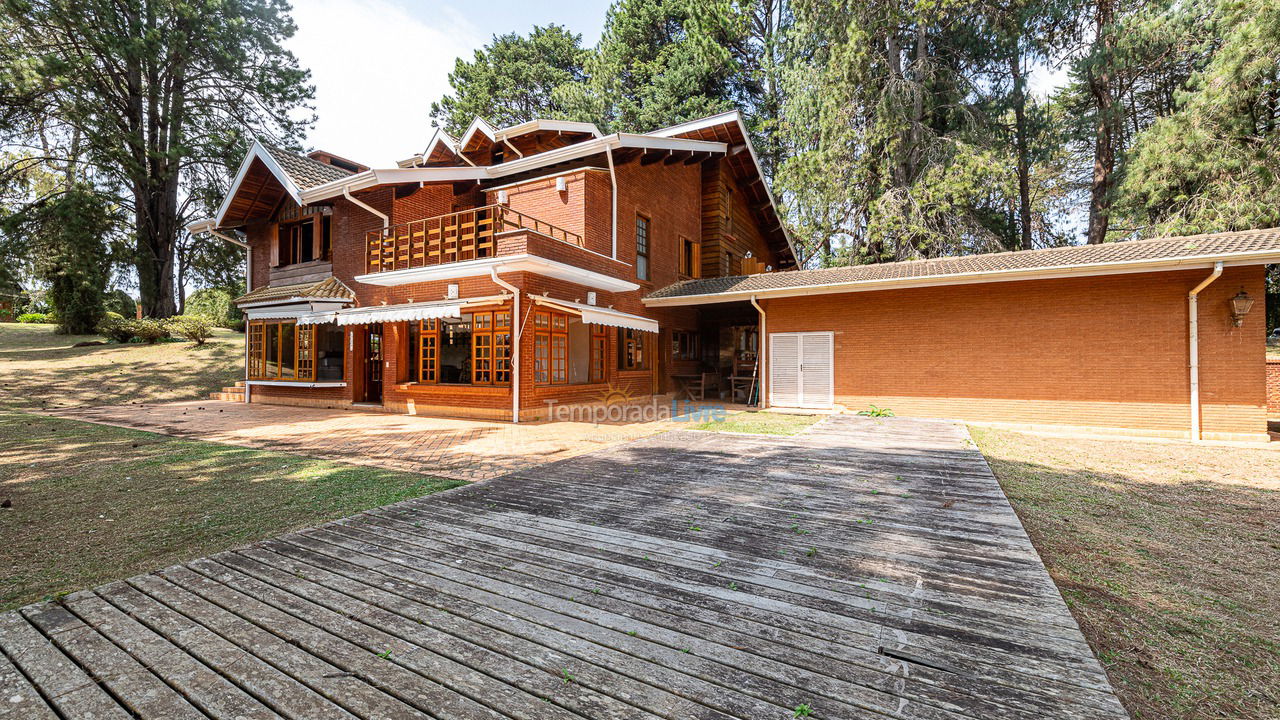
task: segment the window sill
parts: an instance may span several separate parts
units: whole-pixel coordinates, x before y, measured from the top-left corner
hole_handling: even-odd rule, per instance
[[[318,388],[325,388],[346,387],[348,383],[340,381],[308,381],[286,380],[247,380],[245,385],[270,386],[295,387]]]

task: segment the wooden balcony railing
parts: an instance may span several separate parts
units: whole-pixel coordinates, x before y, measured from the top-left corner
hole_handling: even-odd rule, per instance
[[[491,205],[399,224],[367,233],[367,273],[373,273],[437,265],[489,257],[496,255],[495,234],[511,230],[527,229],[573,245],[584,246],[580,235],[536,219],[502,205]]]

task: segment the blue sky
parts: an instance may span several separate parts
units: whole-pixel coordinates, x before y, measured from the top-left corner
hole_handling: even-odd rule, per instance
[[[597,43],[609,4],[607,0],[572,0],[554,3],[489,0],[414,2],[402,0],[294,0],[294,16],[299,32],[288,44],[303,66],[311,69],[317,90],[316,105],[320,120],[308,138],[308,144],[375,167],[394,166],[394,162],[422,150],[431,132],[428,117],[429,104],[449,90],[447,76],[458,56],[470,56],[494,35],[513,31],[526,32],[535,24],[557,23],[583,35],[584,45]]]

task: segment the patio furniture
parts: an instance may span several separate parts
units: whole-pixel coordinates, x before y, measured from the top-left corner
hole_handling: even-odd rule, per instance
[[[677,374],[671,376],[679,385],[678,394],[684,394],[688,400],[705,400],[707,391],[719,388],[719,374],[714,372],[704,372],[695,374]]]
[[[758,384],[758,361],[752,361],[739,363],[735,362],[734,374],[729,378],[730,394],[730,399],[735,402],[739,402],[739,396],[744,404],[751,404],[756,395]]]

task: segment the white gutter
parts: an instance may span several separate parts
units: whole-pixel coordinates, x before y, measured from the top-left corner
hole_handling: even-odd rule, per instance
[[[1188,293],[1189,316],[1189,361],[1190,385],[1191,438],[1194,443],[1202,440],[1198,355],[1198,294],[1217,279],[1223,273],[1223,262],[1219,261],[1214,264],[1211,274]]]
[[[512,422],[517,425],[520,421],[519,413],[520,409],[520,341],[522,334],[522,325],[520,321],[520,289],[498,277],[497,271],[499,266],[490,266],[490,276],[493,282],[513,294],[511,371],[512,379]]]
[[[751,304],[757,309],[760,317],[760,335],[758,346],[757,370],[759,374],[758,387],[761,410],[768,407],[766,399],[765,385],[766,356],[767,329],[765,309],[757,302],[756,296],[752,295],[750,299]],[[749,393],[747,399],[749,402]]]
[[[386,231],[389,227],[389,216],[381,212],[369,205],[357,199],[351,195],[349,189],[344,187],[342,193],[345,198],[352,203],[381,218],[383,223],[383,230]]]
[[[611,258],[617,260],[618,244],[617,224],[618,218],[617,187],[616,174],[613,157],[612,148],[608,148],[606,152],[611,185],[611,211],[612,215],[611,228]]]

